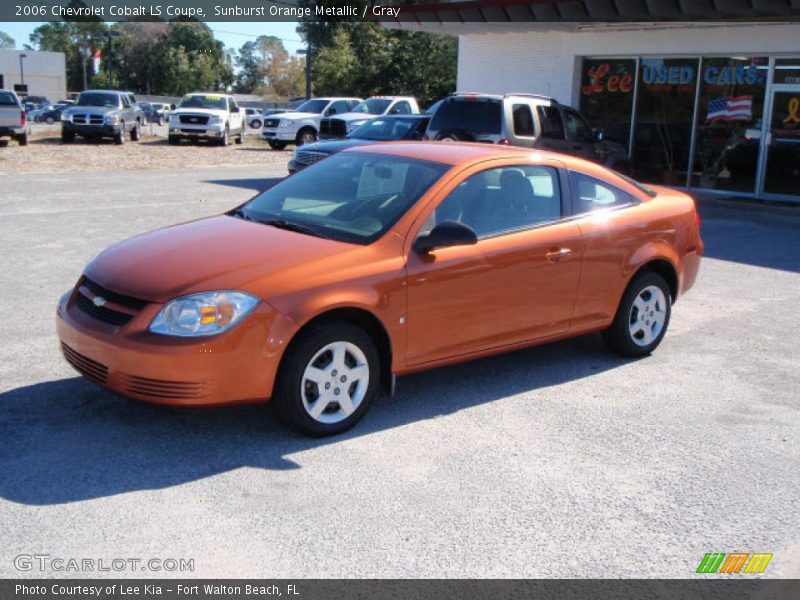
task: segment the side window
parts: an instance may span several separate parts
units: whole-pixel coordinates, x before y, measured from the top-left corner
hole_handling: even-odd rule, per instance
[[[514,133],[516,136],[527,137],[534,137],[534,129],[533,116],[530,107],[526,104],[515,104],[512,106],[513,124]]]
[[[231,98],[228,99],[230,108],[232,110],[238,107],[237,103],[235,99],[231,97]]]
[[[480,239],[535,226],[560,219],[562,215],[561,204],[561,195],[557,170],[551,167],[517,165],[486,170],[471,176],[461,183],[442,201],[422,228],[421,234],[427,233],[436,225],[446,221],[456,221],[471,227]]]
[[[360,101],[356,100],[347,100],[346,103],[347,110],[348,112],[353,109],[356,105],[360,103]]]
[[[125,95],[121,95],[120,97],[121,103],[121,107],[124,108],[129,108],[131,105],[129,98]]]
[[[552,106],[538,106],[537,110],[541,127],[541,138],[564,140],[565,138],[564,128],[559,109]]]
[[[349,111],[346,101],[336,101],[331,104],[326,112],[328,112],[332,115],[342,114]]]
[[[411,108],[410,104],[406,101],[400,101],[392,107],[389,114],[411,114]]]
[[[575,214],[579,214],[626,205],[636,202],[635,198],[629,194],[605,182],[581,173],[570,171],[569,176],[573,199],[573,207]]]
[[[566,129],[571,139],[582,142],[590,142],[594,141],[594,136],[591,128],[579,113],[571,109],[565,109],[564,114]]]

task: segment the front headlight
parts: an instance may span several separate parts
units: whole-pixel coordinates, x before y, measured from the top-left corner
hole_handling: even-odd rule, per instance
[[[172,124],[179,124],[179,116],[175,114],[170,114],[168,118],[169,123]]]
[[[109,114],[105,116],[104,120],[106,124],[115,124],[119,122],[120,118],[119,114]]]
[[[362,121],[358,121],[349,123],[347,126],[347,132],[349,133],[362,125],[367,121],[363,120]]]
[[[219,334],[231,328],[252,311],[259,302],[258,298],[243,292],[233,291],[215,291],[188,295],[171,300],[162,308],[149,327],[150,332],[166,335],[185,337],[207,336]]]
[[[294,121],[289,119],[282,119],[279,123],[279,128],[285,128],[294,125]]]
[[[60,120],[63,122],[69,122],[70,120],[70,115],[62,112],[60,116]]]
[[[222,117],[218,116],[211,116],[209,119],[208,123],[212,125],[214,125],[221,124],[223,121]]]

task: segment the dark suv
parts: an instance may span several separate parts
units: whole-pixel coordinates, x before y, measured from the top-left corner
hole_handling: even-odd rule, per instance
[[[451,96],[441,101],[432,118],[426,136],[432,140],[468,141],[501,144],[543,149],[578,156],[604,165],[626,174],[631,173],[631,162],[623,147],[617,143],[603,140],[602,134],[593,130],[582,116],[573,108],[559,104],[554,98],[529,94],[512,94],[500,95],[463,93]]]
[[[68,108],[61,113],[62,133],[62,143],[72,143],[76,135],[89,139],[112,138],[116,144],[123,144],[129,134],[132,141],[139,140],[144,119],[143,114],[133,95],[127,92],[104,90],[88,90],[80,93],[74,106]]]

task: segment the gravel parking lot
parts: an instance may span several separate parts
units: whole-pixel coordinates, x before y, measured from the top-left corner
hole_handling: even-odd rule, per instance
[[[652,357],[634,362],[609,355],[596,335],[401,378],[395,399],[381,398],[355,431],[333,439],[309,440],[283,430],[261,406],[194,411],[149,406],[117,397],[76,376],[58,354],[53,314],[58,297],[73,284],[87,260],[108,244],[141,231],[223,211],[285,173],[285,153],[241,149],[169,148],[163,151],[182,153],[175,166],[196,166],[197,156],[214,153],[266,157],[246,166],[129,172],[17,174],[2,160],[2,284],[0,336],[0,576],[149,576],[152,572],[90,573],[16,570],[14,556],[41,553],[63,558],[194,558],[195,572],[167,574],[211,577],[691,577],[705,552],[774,552],[765,576],[800,577],[800,403],[800,349],[795,338],[800,290],[800,210],[712,201],[701,205],[707,252],[696,287],[677,303],[665,342]],[[141,151],[144,146],[79,145],[52,155],[58,161],[78,160],[92,151],[109,169],[108,155]]]
[[[86,171],[109,171],[163,169],[165,165],[177,168],[201,168],[211,166],[258,165],[277,164],[285,167],[293,147],[283,151],[275,151],[259,138],[259,130],[247,128],[245,144],[241,145],[233,144],[225,148],[203,142],[192,144],[185,141],[175,147],[167,143],[167,126],[147,125],[143,128],[143,138],[138,142],[130,142],[118,147],[109,139],[98,142],[88,142],[79,138],[72,144],[61,144],[59,123],[52,125],[33,123],[32,136],[28,146],[20,148],[14,141],[0,151],[0,175],[7,173],[40,173]]]

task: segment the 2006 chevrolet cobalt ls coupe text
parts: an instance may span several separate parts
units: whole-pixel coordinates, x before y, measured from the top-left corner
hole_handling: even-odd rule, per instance
[[[177,405],[206,405],[271,399],[283,420],[312,436],[338,433],[356,424],[379,392],[391,389],[396,375],[600,330],[613,350],[631,357],[647,355],[661,342],[669,324],[671,304],[695,282],[703,246],[693,199],[675,190],[645,187],[600,166],[576,158],[537,151],[488,145],[396,142],[343,151],[285,179],[229,213],[147,233],[111,246],[90,262],[73,290],[60,299],[57,322],[63,355],[84,376],[128,397]]]

